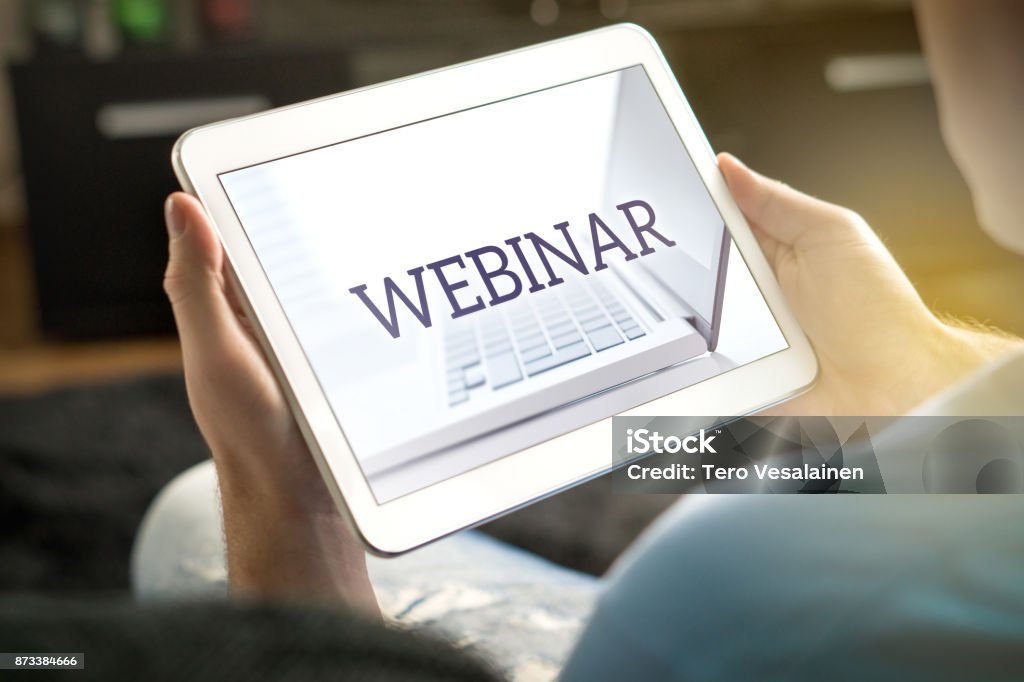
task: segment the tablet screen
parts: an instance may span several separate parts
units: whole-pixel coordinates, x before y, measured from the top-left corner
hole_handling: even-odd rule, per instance
[[[637,65],[221,174],[222,185],[378,502],[383,503],[547,439],[785,349],[786,342],[642,66]]]

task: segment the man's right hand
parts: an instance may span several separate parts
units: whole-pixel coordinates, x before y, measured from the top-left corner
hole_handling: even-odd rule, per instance
[[[880,239],[857,213],[809,196],[752,171],[731,155],[719,154],[719,166],[740,209],[744,213],[776,275],[785,296],[816,351],[821,369],[813,390],[768,412],[774,415],[900,415],[999,356],[1022,347],[1024,342],[995,332],[965,328],[942,321],[931,312]]]
[[[216,464],[226,540],[228,576],[232,594],[243,598],[344,604],[377,619],[379,611],[366,569],[365,552],[337,510],[227,276],[225,252],[201,204],[195,198],[177,192],[168,198],[165,209],[169,238],[169,259],[164,282],[180,334],[189,402]]]

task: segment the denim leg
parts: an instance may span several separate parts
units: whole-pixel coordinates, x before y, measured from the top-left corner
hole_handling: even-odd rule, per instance
[[[394,622],[427,627],[443,632],[459,645],[474,649],[514,679],[552,679],[557,675],[596,599],[599,583],[596,578],[564,568],[476,531],[465,531],[391,560],[368,555],[368,571],[383,613]],[[227,594],[225,552],[216,476],[212,462],[201,463],[179,475],[155,498],[138,532],[132,558],[132,579],[135,595],[142,600],[224,598]]]
[[[1024,496],[917,495],[815,496],[782,495],[742,496],[719,495],[687,498],[664,514],[612,568],[598,606],[564,672],[565,680],[867,680],[1019,680],[1024,640]]]

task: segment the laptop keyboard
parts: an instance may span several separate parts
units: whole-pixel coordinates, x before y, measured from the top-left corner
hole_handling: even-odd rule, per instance
[[[486,388],[498,390],[646,335],[644,330],[617,297],[599,281],[587,287],[578,282],[569,282],[543,295],[527,298],[475,315],[472,323],[447,330],[445,336],[448,405],[454,406],[467,401],[475,390]]]

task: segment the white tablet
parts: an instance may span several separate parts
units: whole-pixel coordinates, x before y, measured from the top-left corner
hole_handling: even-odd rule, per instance
[[[610,470],[612,414],[731,416],[747,414],[805,390],[816,376],[817,363],[748,227],[731,198],[706,140],[654,40],[638,26],[620,25],[432,72],[189,131],[176,144],[173,163],[183,186],[201,200],[216,225],[248,309],[328,486],[368,548],[383,555],[399,553],[488,519]]]

